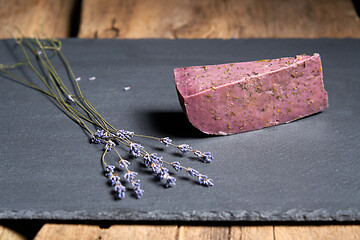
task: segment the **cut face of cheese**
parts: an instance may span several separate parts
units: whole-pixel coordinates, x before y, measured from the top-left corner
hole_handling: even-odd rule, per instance
[[[277,59],[203,66],[197,66],[178,68],[174,70],[175,82],[181,104],[190,122],[201,131],[208,134],[221,135],[233,134],[262,128],[289,122],[322,111],[328,107],[328,96],[324,88],[321,61],[319,53],[311,56],[302,55]]]

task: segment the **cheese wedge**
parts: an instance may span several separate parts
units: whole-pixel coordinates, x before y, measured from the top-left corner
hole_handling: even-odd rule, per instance
[[[201,131],[208,134],[221,135],[233,134],[262,128],[289,122],[305,117],[324,110],[328,107],[328,95],[324,88],[321,60],[319,53],[311,56],[303,55],[292,57],[216,65],[182,67],[174,70],[175,82],[180,102],[190,122]]]

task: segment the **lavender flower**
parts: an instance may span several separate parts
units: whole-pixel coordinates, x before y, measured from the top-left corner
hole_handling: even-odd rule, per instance
[[[150,154],[146,154],[143,156],[144,162],[144,164],[148,167],[151,163],[151,158]]]
[[[124,130],[117,130],[116,134],[119,138],[126,139],[131,139],[134,134],[134,132],[132,132]]]
[[[148,167],[152,162],[151,163],[151,158],[150,154],[147,154],[143,156],[144,164]]]
[[[126,189],[121,183],[117,183],[114,188],[115,194],[116,192],[116,197],[119,199],[121,199],[125,197],[125,193]]]
[[[128,167],[130,164],[130,162],[124,159],[121,159],[119,162],[119,167],[122,168],[128,168]]]
[[[150,158],[151,162],[160,163],[162,161],[162,157],[158,156],[156,153],[152,153],[151,155],[150,153]]]
[[[143,194],[144,190],[139,188],[138,188],[134,190],[135,195],[137,199],[140,199]]]
[[[200,158],[202,156],[202,152],[198,150],[195,150],[193,151],[194,155],[195,155]]]
[[[166,148],[167,147],[171,144],[172,140],[168,137],[163,137],[165,138],[161,138],[160,141],[161,142],[164,144],[165,144]]]
[[[164,167],[160,167],[160,171],[159,171],[157,176],[161,179],[164,179],[168,174],[169,170],[168,169]]]
[[[180,164],[177,160],[176,162],[172,162],[170,165],[177,171],[181,170],[182,169],[184,168],[182,167],[181,166]]]
[[[206,180],[205,178],[203,185],[206,186],[213,186],[214,184],[213,183],[213,179],[211,179],[207,178]]]
[[[197,176],[200,184],[203,184],[206,178],[207,180],[208,176],[206,175],[200,174]]]
[[[189,145],[185,144],[180,144],[182,145],[178,145],[177,148],[184,154],[190,152],[192,149]]]
[[[155,174],[159,174],[161,170],[161,165],[158,163],[153,163],[155,162],[151,163],[151,168],[152,170]]]
[[[115,174],[112,172],[105,172],[105,177],[110,178]]]
[[[99,138],[103,138],[104,136],[105,131],[103,129],[99,130],[99,129],[94,133],[94,137],[95,136]]]
[[[200,173],[196,170],[192,168],[187,168],[186,170],[189,175],[192,176],[198,176]]]
[[[150,153],[152,154],[147,154],[143,156],[144,163],[147,167],[151,165],[153,163],[158,163],[162,161],[162,157],[159,156],[155,153]]]
[[[116,193],[116,198],[121,199],[125,198],[125,191],[121,191]]]
[[[81,77],[78,77],[74,80],[76,81],[80,81],[81,79]]]
[[[104,139],[108,139],[109,137],[108,138],[108,133],[102,129],[99,129],[95,132],[94,132],[91,138],[91,142],[96,144],[105,143],[103,140]],[[104,150],[109,147],[111,149],[109,149],[110,151],[113,146],[114,148],[114,146],[112,143],[110,147],[110,145],[105,146],[104,149]]]
[[[200,174],[198,176],[199,183],[202,185],[207,186],[213,186],[214,184],[213,185],[213,180],[208,178],[208,176]]]
[[[204,152],[206,153],[202,153],[200,159],[205,163],[210,163],[214,158],[211,154],[210,152]]]
[[[202,153],[201,151],[197,150],[193,150],[194,155],[195,155],[201,159],[204,163],[209,163],[215,158],[210,154],[212,153],[208,152]]]
[[[111,151],[116,145],[113,141],[109,140],[104,147],[104,150]]]
[[[99,144],[103,142],[94,136],[91,137],[91,142],[95,144]]]
[[[140,157],[141,155],[141,149],[143,149],[143,146],[139,145],[141,144],[136,143],[132,143],[134,142],[130,143],[130,154],[134,156],[135,157]]]
[[[89,80],[92,81],[96,79],[96,77],[90,77]]]
[[[131,182],[135,177],[137,174],[137,172],[135,172],[128,170],[128,172],[124,175],[124,179],[125,178],[127,182]]]
[[[125,191],[126,189],[119,181],[114,187],[114,191],[117,192]]]
[[[116,175],[112,175],[109,179],[109,183],[113,186],[114,186],[118,183],[120,183],[120,177]]]
[[[115,169],[115,166],[111,165],[107,165],[105,169],[105,172],[109,173],[109,172],[113,173]]]
[[[134,180],[132,181],[131,182],[132,186],[134,190],[141,188],[140,187],[140,180]]]
[[[166,185],[164,186],[168,187],[175,186],[176,184],[176,179],[173,177],[167,174],[167,175],[164,176],[164,177],[166,180]]]

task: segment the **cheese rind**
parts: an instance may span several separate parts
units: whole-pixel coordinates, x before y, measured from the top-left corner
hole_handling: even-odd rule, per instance
[[[206,134],[223,135],[232,134],[259,129],[292,121],[322,111],[328,107],[328,96],[324,88],[321,61],[319,53],[312,56],[302,55],[295,58],[285,58],[248,62],[178,68],[174,70],[175,82],[181,104],[190,122],[197,128]]]

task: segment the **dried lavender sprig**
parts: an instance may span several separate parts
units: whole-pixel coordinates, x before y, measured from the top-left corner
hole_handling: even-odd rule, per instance
[[[183,144],[177,145],[173,144],[171,139],[168,137],[159,138],[157,137],[143,135],[137,134],[132,133],[133,136],[147,138],[153,139],[159,141],[165,145],[166,147],[171,146],[172,146],[176,148],[182,152],[183,154],[191,152],[205,163],[210,163],[214,158],[211,154],[210,152],[202,152],[198,150],[194,149],[187,144]]]
[[[120,178],[114,170],[115,170],[115,166],[109,165],[105,168],[105,175],[108,179],[108,180],[112,187],[113,185],[113,189],[115,193],[116,198],[119,199],[125,198],[125,195],[126,189],[122,184],[120,180]]]
[[[133,192],[134,190],[134,194],[137,199],[141,198],[144,192],[144,190],[139,187],[141,187],[140,182],[140,180],[136,179],[134,179],[137,174],[136,172],[130,171],[128,167],[130,164],[130,162],[122,158],[118,151],[115,148],[115,151],[119,158],[120,159],[118,164],[120,168],[125,168],[126,172],[126,173],[124,176],[127,181],[131,183],[132,187]]]
[[[209,163],[214,159],[210,152],[200,152],[202,151],[192,149],[188,144],[182,144],[178,145],[172,144],[172,140],[168,137],[159,138],[157,137],[142,135],[136,134],[133,132],[128,131],[124,130],[117,130],[115,134],[121,138],[119,139],[125,140],[129,140],[126,142],[130,143],[130,146],[133,146],[133,149],[130,149],[130,153],[131,152],[133,156],[139,157],[140,156],[140,152],[137,148],[137,143],[133,143],[129,141],[133,136],[154,139],[161,142],[167,146],[173,146],[180,150],[183,153],[193,152],[194,154],[195,155],[205,163]],[[142,148],[142,146],[139,147]]]
[[[165,180],[165,187],[175,186],[176,179],[168,174],[169,170],[161,165],[165,164],[170,165],[177,171],[184,169],[186,169],[186,171],[190,176],[197,177],[200,184],[206,186],[213,186],[213,180],[202,174],[198,171],[192,168],[188,167],[181,166],[179,162],[174,162],[170,163],[163,160],[163,158],[159,156],[155,153],[148,153],[141,145],[137,143],[131,142],[128,146],[132,155],[136,157],[142,157],[146,166],[151,168],[157,177],[161,180]],[[203,153],[194,149],[194,154],[202,157],[204,156],[209,157],[209,153]],[[125,178],[129,178],[133,172],[128,171],[129,176],[125,176]],[[186,149],[190,148],[187,144],[183,144]],[[129,181],[132,179],[128,180]]]
[[[147,154],[143,156],[144,162],[146,166],[151,166],[152,169],[154,173],[156,173],[159,178],[167,180],[166,187],[173,186],[175,185],[176,178],[173,179],[168,177],[168,169],[162,167],[162,164],[166,164],[171,166],[177,171],[179,171],[183,169],[186,169],[186,171],[190,176],[197,177],[200,184],[206,186],[213,186],[213,180],[207,177],[207,175],[200,174],[200,172],[192,168],[183,166],[178,162],[172,162],[170,163],[166,161],[164,161],[162,157],[160,157],[155,153],[150,153],[152,154],[147,153]]]
[[[111,183],[115,186],[114,190],[118,193],[118,198],[122,198],[124,197],[125,189],[121,184],[119,180],[121,179],[116,175],[116,176],[112,174],[107,173],[108,177],[110,177]],[[108,142],[107,140],[104,150],[105,150],[103,156],[102,155],[102,160],[105,166],[107,166],[105,161],[104,158],[107,152],[112,149],[115,145],[110,139]],[[59,92],[58,88],[56,88],[57,92],[61,99],[63,101]],[[139,189],[137,189],[138,197],[139,195]],[[54,83],[52,76],[49,77],[51,78],[53,83]],[[52,92],[52,96],[54,96],[56,95]],[[52,91],[50,87],[47,88]],[[47,70],[51,71],[48,67]],[[73,98],[72,100],[71,98],[72,102],[74,102]],[[53,73],[51,73],[54,75],[57,75]]]
[[[141,145],[137,143],[131,142],[129,146],[131,154],[136,157],[142,157],[146,166],[150,166],[152,170],[160,180],[165,180],[165,187],[176,186],[176,179],[168,174],[169,170],[161,165],[163,164],[167,164],[174,167],[175,170],[186,169],[190,176],[198,177],[200,184],[206,186],[213,186],[212,179],[202,177],[201,178],[197,176],[207,176],[200,174],[197,170],[187,167],[181,166],[178,162],[174,163],[170,163],[165,161],[155,153],[150,153],[152,154],[147,153]],[[129,182],[133,181],[133,178],[138,174],[127,169],[127,173],[124,175],[125,179]],[[137,191],[137,193],[142,195],[143,191]],[[187,144],[184,148],[189,148]],[[104,135],[102,131],[100,135]],[[139,195],[136,197],[140,197]],[[121,159],[120,155],[119,156]]]
[[[55,94],[50,86],[44,80],[38,73],[36,69],[34,68],[29,59],[26,52],[22,46],[21,44],[21,47],[27,60],[27,63],[31,66],[34,71],[41,79],[44,82],[48,89],[51,93],[49,94],[48,95],[56,99],[61,105],[65,110],[69,112],[71,116],[74,111],[70,108],[69,107],[64,100],[61,95],[60,90],[66,94],[70,92],[66,92],[66,87],[62,87],[62,80],[59,84],[57,77],[57,74],[53,72],[52,71],[50,67],[45,64],[43,60],[40,60],[43,65],[45,65],[46,70],[49,72],[49,78],[55,87],[55,89],[57,93],[57,95],[55,95]],[[108,151],[112,149],[115,145],[111,140],[107,140],[106,143],[104,150],[105,150],[103,155],[102,158],[104,164],[106,167],[106,163],[104,159],[104,158],[107,152]],[[71,96],[72,95],[68,94],[67,98],[71,100],[72,102],[76,102],[75,101]],[[140,196],[142,195],[142,190],[141,192],[138,188],[137,191],[137,195]],[[74,117],[77,120],[81,123],[79,119],[75,117],[76,113],[79,114],[79,112],[75,112]],[[41,90],[43,89],[41,89],[36,86],[36,88]],[[59,86],[56,85],[57,82]],[[105,129],[108,131],[108,128]],[[91,133],[91,129],[89,132]]]
[[[83,96],[79,86],[69,64],[61,52],[61,42],[56,40],[48,40],[53,46],[43,46],[41,42],[36,38],[35,43],[40,46],[41,50],[32,51],[37,57],[48,73],[48,78],[57,92],[55,93],[45,80],[33,66],[28,56],[21,43],[20,39],[18,43],[27,59],[26,64],[30,66],[32,70],[36,73],[48,89],[48,92],[10,73],[4,68],[0,69],[0,70],[5,71],[11,76],[15,76],[15,79],[25,82],[25,84],[38,90],[46,94],[55,99],[68,115],[81,126],[85,128],[97,142],[105,144],[103,159],[104,166],[106,166],[104,158],[108,151],[115,147],[115,143],[111,140],[117,140],[117,142],[125,145],[131,148],[131,146],[137,146],[136,155],[143,156],[148,153],[143,149],[138,147],[134,142],[130,141],[130,137],[126,137],[114,136],[117,130],[107,122]],[[47,55],[45,50],[53,50],[55,54],[59,54],[68,70],[72,75],[72,79],[74,82],[80,96],[71,93],[65,86],[53,67]],[[158,166],[160,178],[166,180],[166,186],[170,186],[175,185],[176,179],[169,175],[167,169],[161,166]],[[189,146],[184,144],[180,145],[176,145],[172,144],[170,139],[167,137],[161,139],[147,136],[147,137],[159,140],[167,146],[171,145],[176,147],[183,152],[193,151],[196,156],[195,152]],[[106,139],[98,136],[94,137],[94,133],[87,126],[83,120],[84,120],[104,130],[108,136]],[[130,171],[127,176],[128,180],[134,185],[135,195],[140,198],[143,193],[143,190],[139,188],[139,184],[133,184],[138,180],[133,180],[134,173]],[[90,119],[71,106],[72,102],[78,106],[90,116]],[[117,187],[116,192],[124,188],[115,183]],[[120,192],[120,198],[124,196],[124,191]],[[204,183],[213,182],[208,180],[203,180]],[[164,161],[163,160],[158,162],[170,164]],[[209,154],[205,154],[205,156],[210,159]],[[120,180],[116,176],[114,180]],[[32,47],[28,44],[30,49]],[[43,55],[45,60],[42,59]]]
[[[109,150],[110,146],[108,145],[107,144],[108,147],[104,149],[104,152],[102,156],[102,161],[105,168],[105,176],[109,178],[109,181],[114,188],[114,191],[117,198],[120,199],[124,198],[125,196],[126,187],[121,184],[120,179],[120,178],[116,172],[115,174],[115,166],[109,165],[106,164],[105,160],[105,156]],[[124,178],[126,181],[131,183],[133,189],[132,189],[136,198],[141,198],[144,192],[144,190],[140,188],[140,180],[136,180],[134,179],[137,174],[136,172],[131,171],[128,167],[130,164],[127,160],[123,159],[117,150],[114,147],[114,149],[118,156],[120,158],[119,163],[120,168],[125,168],[126,172],[124,175]]]

